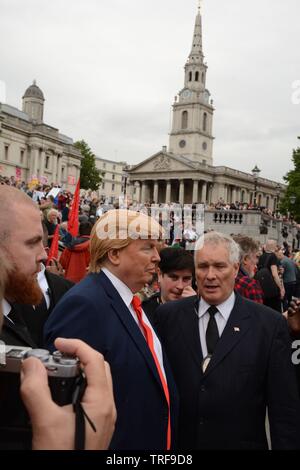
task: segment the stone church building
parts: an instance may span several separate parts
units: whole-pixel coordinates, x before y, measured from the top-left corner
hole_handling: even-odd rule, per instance
[[[193,40],[191,51],[185,65],[184,86],[175,98],[173,105],[173,119],[172,128],[169,138],[169,148],[163,146],[162,150],[137,165],[128,167],[129,184],[127,184],[128,193],[134,201],[143,203],[148,202],[162,203],[179,202],[183,204],[198,203],[216,203],[221,197],[227,204],[238,201],[253,204],[256,198],[257,205],[264,206],[272,210],[276,210],[278,199],[284,191],[284,186],[264,178],[258,178],[255,185],[253,175],[223,166],[213,166],[213,122],[214,108],[210,93],[206,87],[207,66],[204,57],[202,43],[202,21],[201,12],[199,6],[195,24]]]
[[[80,174],[80,169],[82,157],[78,149],[74,147],[72,138],[61,134],[58,129],[45,123],[43,118],[45,97],[41,90],[34,81],[25,92],[22,101],[22,110],[0,102],[0,175],[6,177],[13,177],[17,180],[45,184],[55,183],[73,192]]]

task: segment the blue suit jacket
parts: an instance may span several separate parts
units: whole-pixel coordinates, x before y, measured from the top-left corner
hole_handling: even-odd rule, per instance
[[[103,354],[106,361],[110,364],[113,381],[114,393],[117,411],[117,420],[115,432],[111,444],[111,449],[137,449],[166,450],[166,444],[168,413],[168,408],[164,393],[156,367],[150,351],[140,330],[128,309],[119,294],[105,274],[101,272],[97,274],[90,274],[63,297],[50,316],[45,326],[45,337],[46,347],[53,351],[53,342],[58,337],[79,338]],[[164,356],[164,366],[169,387],[171,406],[172,439],[173,445],[176,432],[176,420],[178,407],[176,389],[168,363]]]

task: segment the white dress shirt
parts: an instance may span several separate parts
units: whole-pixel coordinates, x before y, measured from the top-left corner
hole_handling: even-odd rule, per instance
[[[144,337],[144,334],[139,324],[137,316],[135,311],[132,305],[133,294],[129,287],[113,274],[106,268],[101,268],[101,271],[106,275],[113,285],[118,292],[123,301],[137,324],[139,329]],[[146,325],[150,328],[152,332],[154,345],[154,349],[160,365],[163,374],[166,380],[166,376],[163,364],[163,360],[162,349],[159,339],[158,339],[154,330],[144,311],[143,311],[143,320]]]
[[[210,316],[207,311],[211,305],[206,302],[202,297],[199,303],[198,313],[199,321],[199,329],[200,339],[203,357],[204,358],[207,356],[208,352],[207,353],[206,336],[206,331]],[[235,302],[235,295],[233,291],[226,301],[221,304],[217,305],[218,311],[215,315],[215,317],[219,333],[219,338],[223,332]]]

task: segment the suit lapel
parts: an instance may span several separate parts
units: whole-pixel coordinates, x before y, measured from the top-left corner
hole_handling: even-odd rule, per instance
[[[178,316],[178,321],[185,337],[186,344],[187,344],[191,352],[193,358],[200,370],[202,370],[201,365],[203,358],[199,332],[198,304],[198,299],[195,297],[191,298],[192,302],[190,307],[186,306],[182,307],[180,314]]]
[[[152,355],[143,335],[127,307],[118,292],[104,273],[100,272],[99,277],[104,288],[107,294],[111,300],[111,305],[116,314],[119,318],[140,351],[144,357],[148,366],[151,370],[156,379],[163,390],[160,378]]]
[[[239,342],[252,325],[250,324],[251,316],[246,304],[240,296],[236,294],[236,300],[232,311],[214,352],[210,362],[206,370],[205,375],[206,377],[212,371]]]
[[[5,317],[4,318],[3,328],[7,330],[8,335],[10,335],[17,338],[22,344],[25,343],[24,346],[29,346],[33,348],[37,347],[30,335],[26,326],[25,325],[17,324],[12,323],[10,320]]]

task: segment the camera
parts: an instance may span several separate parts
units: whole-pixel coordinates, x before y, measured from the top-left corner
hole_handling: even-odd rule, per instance
[[[51,355],[49,351],[42,349],[33,349],[26,347],[11,346],[2,344],[0,347],[0,447],[12,449],[14,448],[23,449],[30,448],[31,444],[31,429],[29,417],[20,397],[20,373],[22,361],[29,357],[35,357],[42,361],[48,374],[48,381],[53,401],[61,406],[73,403],[77,400],[80,392],[80,399],[84,391],[85,384],[83,376],[81,372],[78,358],[56,351]]]

